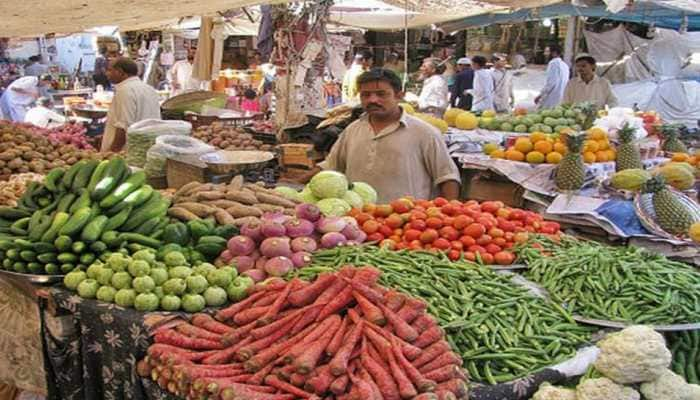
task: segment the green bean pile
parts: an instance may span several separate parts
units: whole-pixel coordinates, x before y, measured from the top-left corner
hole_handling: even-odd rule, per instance
[[[677,374],[685,378],[688,383],[695,384],[700,384],[700,379],[698,376],[698,371],[700,368],[700,330],[691,331],[673,332],[667,334],[667,341],[672,354],[673,363],[671,369]]]
[[[650,254],[636,247],[614,247],[564,238],[560,244],[543,243],[548,256],[544,256],[537,251],[527,250],[520,253],[530,267],[524,276],[543,286],[552,298],[574,314],[587,318],[644,324],[700,323],[700,274],[691,266],[670,260],[662,256]]]
[[[513,283],[510,278],[469,262],[452,262],[445,255],[411,251],[391,251],[372,246],[338,248],[316,253],[312,265],[297,271],[297,276],[308,280],[323,272],[333,270],[347,264],[358,265],[373,265],[383,272],[379,282],[383,285],[422,298],[428,303],[428,310],[447,332],[447,338],[455,352],[461,355],[473,380],[495,384],[526,376],[569,358],[575,354],[577,348],[589,340],[591,329],[575,323],[570,314],[557,305],[531,294],[527,289]]]

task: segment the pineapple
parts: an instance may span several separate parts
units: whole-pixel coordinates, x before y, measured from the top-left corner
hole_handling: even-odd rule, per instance
[[[664,124],[661,129],[662,134],[664,138],[663,150],[667,152],[676,153],[688,153],[688,150],[684,143],[679,139],[680,131],[680,125],[676,124]]]
[[[566,143],[569,150],[562,160],[559,164],[555,176],[555,181],[558,189],[563,190],[578,190],[583,186],[584,182],[586,169],[583,160],[581,152],[582,152],[583,144],[586,137],[585,134],[570,134],[566,135]]]
[[[621,144],[617,149],[616,170],[617,172],[630,169],[643,169],[639,148],[634,142],[635,136],[635,128],[630,127],[629,124],[625,124],[618,134]]]
[[[653,193],[652,202],[658,224],[666,232],[676,235],[681,235],[686,234],[693,223],[698,222],[687,207],[677,198],[676,194],[668,189],[662,176],[657,175],[648,180],[644,185],[643,189],[644,193]]]

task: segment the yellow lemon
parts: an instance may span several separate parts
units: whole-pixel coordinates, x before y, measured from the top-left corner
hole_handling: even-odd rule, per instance
[[[596,161],[599,162],[605,162],[609,161],[607,151],[600,150],[596,152]]]
[[[562,154],[562,155],[567,154],[568,150],[567,146],[564,143],[558,142],[554,144],[554,152],[556,152]]]
[[[598,151],[599,147],[598,142],[597,142],[593,140],[586,140],[584,143],[584,152],[590,152],[594,153]]]
[[[506,158],[506,155],[504,150],[500,149],[497,149],[493,151],[488,155],[492,158],[498,159],[502,159]]]
[[[546,155],[546,162],[550,164],[557,164],[562,161],[563,155],[557,152],[552,152]]]
[[[527,154],[526,158],[527,162],[535,164],[543,163],[545,160],[545,155],[542,153],[538,151],[532,151]]]
[[[604,140],[599,140],[595,141],[598,143],[598,149],[601,150],[608,150],[610,147],[609,141],[606,139],[602,139]]]
[[[515,143],[514,148],[519,151],[525,154],[533,150],[533,145],[529,138],[523,138],[525,137],[521,138],[518,138]]]

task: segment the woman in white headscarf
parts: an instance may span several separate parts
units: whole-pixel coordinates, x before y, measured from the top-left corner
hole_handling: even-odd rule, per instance
[[[16,122],[23,122],[27,111],[40,95],[39,85],[44,83],[48,79],[44,78],[40,79],[34,76],[25,76],[16,80],[9,85],[0,99],[0,108],[2,111],[3,118]]]

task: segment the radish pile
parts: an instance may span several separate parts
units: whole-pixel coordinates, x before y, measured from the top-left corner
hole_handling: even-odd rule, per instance
[[[188,398],[278,400],[334,398],[345,399],[412,399],[429,400],[467,398],[467,377],[461,366],[461,358],[452,352],[435,320],[425,313],[426,305],[421,301],[377,285],[380,271],[372,267],[345,267],[335,273],[321,274],[313,284],[296,279],[289,282],[278,280],[256,286],[248,298],[218,312],[215,319],[206,314],[195,314],[191,321],[155,331],[155,342],[138,366],[139,375],[153,379],[164,389],[178,396]]]

